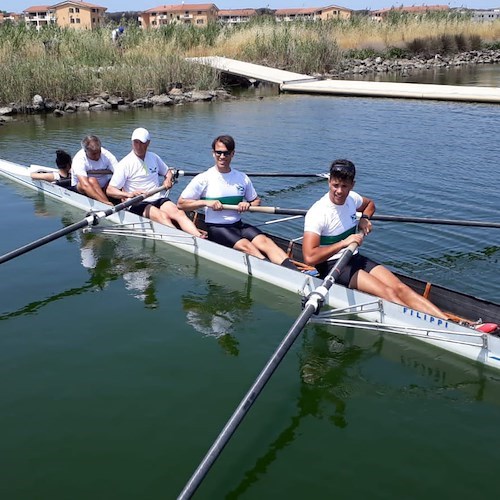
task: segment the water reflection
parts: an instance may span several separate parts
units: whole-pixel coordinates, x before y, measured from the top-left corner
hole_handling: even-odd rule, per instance
[[[296,400],[296,413],[290,418],[289,423],[267,447],[267,451],[257,459],[252,467],[246,471],[240,483],[226,495],[227,499],[239,498],[266,474],[275,460],[302,435],[301,425],[309,418],[330,422],[333,426],[342,429],[348,427],[348,406],[351,399],[367,394],[390,401],[397,399],[411,399],[424,396],[426,401],[432,399],[487,401],[496,404],[500,402],[500,379],[495,370],[489,370],[481,364],[476,364],[418,342],[392,335],[384,335],[366,331],[320,325],[310,325],[304,334],[302,345],[299,351],[301,381]]]
[[[211,280],[206,280],[204,289],[186,294],[182,297],[183,308],[186,312],[187,322],[199,333],[205,337],[213,337],[228,355],[239,356],[239,343],[235,335],[240,325],[244,323],[248,318],[253,305],[251,294],[251,276],[245,281],[243,291],[232,289]]]

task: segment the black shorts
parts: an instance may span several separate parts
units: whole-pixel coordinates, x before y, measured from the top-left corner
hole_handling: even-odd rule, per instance
[[[208,239],[225,246],[232,248],[239,240],[244,239],[251,241],[258,235],[263,234],[259,229],[251,225],[238,221],[237,223],[231,224],[207,224]]]
[[[359,254],[353,255],[342,271],[336,282],[337,283],[342,285],[348,287],[351,280],[357,271],[363,270],[369,273],[379,264],[371,259]],[[337,262],[337,260],[330,260],[319,264],[315,267],[319,271],[320,278],[324,278]]]
[[[152,205],[156,207],[156,208],[160,208],[162,205],[171,200],[168,198],[160,198],[151,202],[144,201],[133,205],[129,208],[129,211],[140,216],[143,216],[145,210],[148,206]]]

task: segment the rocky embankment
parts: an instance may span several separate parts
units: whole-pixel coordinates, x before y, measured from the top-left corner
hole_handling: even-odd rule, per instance
[[[328,78],[347,78],[358,75],[366,75],[378,73],[400,73],[404,75],[439,68],[451,68],[462,67],[467,65],[490,64],[500,64],[500,50],[482,50],[480,51],[473,51],[447,56],[442,56],[438,54],[429,58],[422,57],[402,58],[389,58],[377,57],[362,59],[350,59],[341,62],[338,69],[324,76]]]
[[[35,95],[30,106],[12,103],[6,106],[0,106],[0,126],[3,122],[13,119],[14,115],[21,113],[29,114],[38,113],[52,113],[59,116],[80,111],[95,112],[109,110],[127,110],[133,108],[176,105],[200,101],[210,101],[223,100],[232,98],[231,94],[225,90],[207,91],[185,91],[181,88],[173,88],[168,94],[156,95],[151,91],[149,96],[131,101],[122,97],[101,93],[100,95],[67,102],[59,102],[40,95]],[[313,75],[319,78],[341,78],[346,79],[358,76],[379,73],[398,73],[405,75],[440,68],[454,68],[468,65],[489,64],[500,64],[500,50],[482,50],[468,52],[447,56],[436,55],[430,58],[417,57],[407,58],[389,58],[377,57],[362,59],[347,59],[341,62],[336,70],[326,75]]]
[[[66,102],[57,101],[38,95],[34,96],[29,106],[12,103],[7,106],[0,106],[0,123],[13,119],[16,114],[22,114],[52,113],[57,116],[62,116],[68,113],[73,113],[82,111],[95,112],[110,110],[128,110],[132,108],[143,108],[157,106],[168,106],[203,101],[210,101],[232,99],[231,95],[226,90],[204,91],[192,91],[186,92],[179,88],[173,88],[168,94],[156,95],[152,92],[146,97],[134,100],[128,100],[122,97],[103,93],[94,97],[84,97],[80,99]]]

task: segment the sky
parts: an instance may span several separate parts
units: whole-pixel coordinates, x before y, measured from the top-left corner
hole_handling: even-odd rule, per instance
[[[451,7],[465,7],[473,9],[500,8],[500,0],[454,0],[448,1],[444,0],[428,1],[409,0],[405,1],[399,0],[321,0],[216,0],[211,2],[202,0],[191,0],[184,3],[213,3],[220,9],[243,8],[255,8],[268,7],[273,9],[286,8],[320,7],[335,4],[355,10],[366,9],[378,9],[390,7],[394,5],[420,5],[447,4]],[[108,12],[146,10],[160,5],[179,4],[183,1],[171,0],[86,0],[90,3],[106,7]],[[0,0],[0,9],[19,13],[31,6],[38,5],[54,5],[62,0]]]

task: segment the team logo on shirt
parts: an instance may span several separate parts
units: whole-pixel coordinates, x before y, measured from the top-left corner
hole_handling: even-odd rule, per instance
[[[243,195],[245,190],[243,185],[238,184],[237,183],[236,188],[238,192],[238,194]]]

